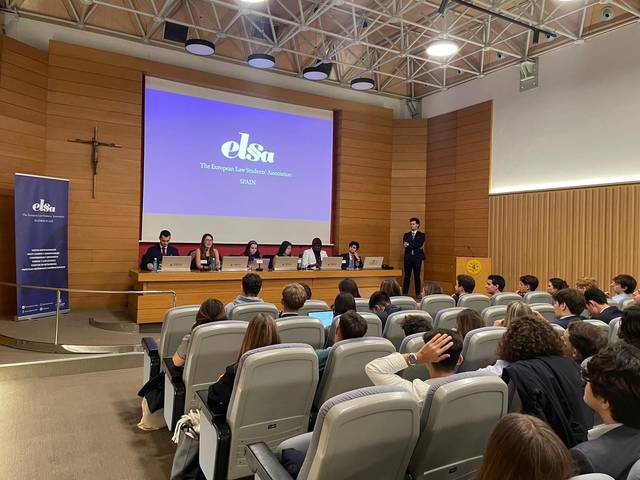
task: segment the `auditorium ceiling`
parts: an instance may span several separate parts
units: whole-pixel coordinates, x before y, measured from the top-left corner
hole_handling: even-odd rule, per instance
[[[203,38],[216,45],[215,58],[243,64],[251,53],[268,53],[276,58],[275,70],[283,75],[300,76],[304,68],[324,62],[333,64],[328,82],[348,89],[353,78],[368,77],[375,81],[374,93],[416,100],[463,82],[469,81],[569,44],[575,43],[640,19],[640,0],[527,0],[521,1],[503,0],[448,0],[444,15],[439,13],[440,0],[270,0],[257,3],[233,0],[0,0],[2,7],[19,16],[127,38],[132,40],[184,51],[182,44],[164,38],[165,21],[188,27],[188,38]],[[429,57],[424,49],[444,34],[460,45],[460,51],[445,60]],[[535,26],[544,32],[537,35],[525,25]],[[507,18],[527,25],[511,23]],[[490,15],[486,10],[501,16]]]

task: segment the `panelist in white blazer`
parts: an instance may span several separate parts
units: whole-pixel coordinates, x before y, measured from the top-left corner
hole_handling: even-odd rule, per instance
[[[322,260],[328,256],[325,250],[322,250],[322,243],[321,239],[317,237],[313,239],[311,248],[308,249],[303,252],[301,267],[304,269],[311,267],[321,268]]]

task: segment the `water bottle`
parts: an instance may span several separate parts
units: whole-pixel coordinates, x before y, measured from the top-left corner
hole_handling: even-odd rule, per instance
[[[211,258],[210,263],[211,261],[211,266],[210,270],[212,271],[216,271],[216,262],[215,258]]]
[[[156,257],[153,258],[152,270],[153,272],[157,272],[158,270],[158,261]]]

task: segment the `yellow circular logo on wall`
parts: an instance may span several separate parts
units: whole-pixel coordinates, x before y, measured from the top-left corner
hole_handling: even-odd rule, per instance
[[[466,270],[469,274],[473,275],[477,275],[480,273],[481,269],[481,264],[478,260],[472,259],[466,262]]]

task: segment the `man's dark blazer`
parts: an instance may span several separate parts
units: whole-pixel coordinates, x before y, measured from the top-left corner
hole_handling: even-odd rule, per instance
[[[140,267],[141,270],[147,271],[147,264],[152,263],[155,257],[158,261],[158,265],[162,264],[162,259],[163,255],[159,243],[148,248],[145,254],[143,255]],[[176,247],[169,245],[167,248],[167,256],[179,256],[179,253]]]
[[[617,307],[613,306],[609,306],[609,307],[605,309],[599,314],[591,316],[591,319],[595,319],[603,321],[609,325],[610,321],[616,318],[621,317],[622,313]]]
[[[578,316],[572,315],[561,319],[557,319],[550,323],[553,323],[562,326],[566,330],[569,324],[570,323],[574,321],[581,320],[582,320],[582,318]]]
[[[348,253],[339,254],[346,263],[342,263],[342,269],[344,270],[348,268],[349,263],[349,259],[350,253],[346,252]],[[361,255],[359,260],[354,257],[354,268],[358,269],[362,269],[363,265],[363,260]]]
[[[414,239],[411,232],[406,232],[403,237],[403,243],[405,242],[409,244],[405,249],[404,257],[413,257],[421,259],[425,258],[423,247],[426,239],[425,233],[417,231]]]

